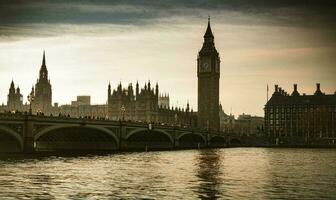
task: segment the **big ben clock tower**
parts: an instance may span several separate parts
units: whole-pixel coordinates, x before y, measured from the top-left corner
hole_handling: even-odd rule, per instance
[[[214,37],[211,30],[210,22],[210,18],[208,18],[208,25],[206,31],[204,35],[204,40],[203,45],[198,55],[197,62],[198,88],[198,125],[200,128],[212,131],[219,131],[219,89],[220,67],[220,60],[219,55],[215,47],[214,41]]]

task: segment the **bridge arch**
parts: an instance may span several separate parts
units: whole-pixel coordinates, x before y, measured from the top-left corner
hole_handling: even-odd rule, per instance
[[[140,132],[148,132],[149,130],[146,128],[140,128],[135,130],[134,130],[127,134],[126,136],[126,140],[132,136],[133,135]],[[161,133],[168,137],[171,142],[173,143],[174,140],[172,136],[167,132],[163,130],[157,129],[154,129],[150,130],[150,132],[152,132]]]
[[[46,128],[35,134],[34,138],[35,144],[37,149],[71,149],[96,150],[114,150],[119,148],[119,140],[116,134],[112,131],[106,128],[93,125],[54,125]],[[59,138],[55,140],[47,141],[51,139],[57,138],[57,134],[61,137],[69,137],[67,138]],[[67,131],[69,133],[63,133]]]
[[[180,134],[177,138],[178,142],[178,146],[181,148],[198,148],[205,147],[207,142],[206,138],[203,134],[195,132],[187,132]]]
[[[187,132],[180,134],[177,138],[177,140],[179,140],[183,137],[187,136],[188,135],[192,135],[201,137],[204,142],[206,142],[206,136],[203,135],[203,134],[196,132]]]
[[[147,149],[172,149],[174,146],[174,138],[167,132],[165,130],[157,129],[148,130],[147,128],[139,128],[129,132],[125,137],[127,149],[138,149],[142,150]]]
[[[22,151],[23,147],[23,137],[18,134],[18,133],[11,129],[0,125],[0,133],[4,133],[3,134],[8,136],[14,139],[15,141],[15,143],[4,143],[2,144],[0,143],[1,146],[5,148],[2,150],[6,151],[6,149],[10,151]],[[13,148],[13,144],[14,146],[16,142],[18,146],[15,150],[15,145]],[[4,146],[8,146],[8,148],[6,147]],[[0,150],[1,152],[1,148]]]

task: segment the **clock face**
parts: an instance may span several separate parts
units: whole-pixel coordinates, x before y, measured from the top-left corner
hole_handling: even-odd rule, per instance
[[[207,62],[206,62],[202,64],[201,68],[201,72],[206,72],[210,71],[210,70],[209,66]]]

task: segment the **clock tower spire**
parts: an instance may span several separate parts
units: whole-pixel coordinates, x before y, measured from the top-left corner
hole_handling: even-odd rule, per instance
[[[212,131],[219,131],[219,90],[220,68],[220,60],[219,55],[215,47],[214,38],[211,28],[210,21],[210,17],[209,17],[206,31],[203,37],[204,39],[203,45],[201,49],[198,54],[197,63],[198,89],[198,125],[200,128]]]

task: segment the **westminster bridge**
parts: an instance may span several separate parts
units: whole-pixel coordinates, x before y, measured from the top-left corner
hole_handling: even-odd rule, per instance
[[[68,150],[147,150],[173,149],[194,148],[219,147],[224,147],[231,143],[239,143],[239,139],[209,132],[191,128],[184,128],[176,126],[172,126],[134,122],[116,121],[93,119],[63,117],[41,116],[25,114],[14,114],[0,113],[0,152],[26,152]]]

